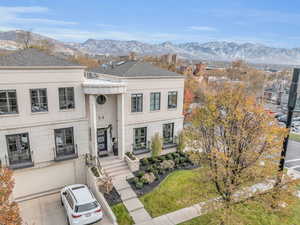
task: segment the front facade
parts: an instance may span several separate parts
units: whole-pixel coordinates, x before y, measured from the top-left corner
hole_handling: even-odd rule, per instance
[[[163,139],[165,148],[174,147],[176,136],[182,128],[183,122],[182,110],[183,100],[183,78],[173,73],[151,70],[152,66],[136,62],[120,64],[114,68],[95,71],[85,71],[84,67],[54,59],[34,50],[26,50],[18,55],[0,58],[0,163],[14,169],[15,183],[14,195],[16,199],[56,190],[68,184],[85,183],[85,156],[89,154],[98,157],[115,155],[122,159],[127,151],[136,154],[142,154],[149,151],[151,138],[155,133],[159,133]],[[27,62],[27,58],[33,60],[36,55],[42,61],[38,64]],[[25,57],[28,53],[32,57]]]

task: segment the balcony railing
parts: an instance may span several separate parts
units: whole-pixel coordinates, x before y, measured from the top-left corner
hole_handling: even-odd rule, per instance
[[[54,148],[54,160],[57,161],[61,161],[71,159],[77,158],[78,156],[78,152],[77,143],[76,145],[72,145],[61,147]]]

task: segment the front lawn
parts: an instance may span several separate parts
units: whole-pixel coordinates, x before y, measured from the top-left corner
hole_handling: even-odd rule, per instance
[[[152,217],[156,217],[179,209],[187,207],[192,205],[209,199],[216,196],[213,186],[207,182],[201,182],[201,176],[204,176],[204,168],[200,168],[192,170],[184,170],[176,171],[172,173],[156,188],[151,192],[141,197],[140,198],[146,209]]]
[[[289,138],[294,141],[299,142],[300,142],[300,135],[299,134],[291,133],[290,132]]]
[[[129,214],[129,213],[123,203],[120,203],[111,207],[117,219],[118,224],[121,225],[133,225],[134,223],[133,219],[132,218]]]
[[[264,210],[262,206],[252,203],[245,203],[236,205],[238,214],[241,215],[243,219],[247,225],[300,225],[300,201],[298,201],[296,205],[290,207],[292,212],[291,216],[282,215],[278,213],[269,213]],[[199,224],[208,225],[218,225],[217,221],[212,219],[217,218],[214,212],[213,212],[180,224],[181,225],[201,225]]]

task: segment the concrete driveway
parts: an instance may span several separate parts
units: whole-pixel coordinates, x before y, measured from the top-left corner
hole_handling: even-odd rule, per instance
[[[67,225],[67,221],[64,209],[60,202],[60,198],[59,194],[54,194],[46,196],[26,201],[19,203],[19,205],[24,225]],[[94,225],[112,225],[109,219],[105,215],[103,220]]]

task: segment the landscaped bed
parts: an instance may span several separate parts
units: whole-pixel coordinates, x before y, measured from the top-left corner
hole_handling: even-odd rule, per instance
[[[205,168],[198,168],[191,170],[184,170],[176,171],[171,174],[156,188],[151,192],[141,197],[140,198],[146,209],[152,217],[156,217],[167,213],[175,211],[212,198],[216,196],[215,188],[208,182],[201,182],[201,177],[206,175]]]
[[[290,207],[292,213],[291,216],[284,215],[278,214],[273,213],[273,214],[266,212],[259,204],[249,203],[237,204],[236,206],[240,214],[244,216],[244,218],[248,225],[285,225],[300,225],[300,200],[294,205]],[[213,212],[180,224],[181,225],[196,225],[203,224],[218,225],[218,223],[213,220],[215,217],[215,213]]]
[[[120,203],[111,207],[117,219],[118,224],[121,225],[130,225],[134,224],[134,222],[132,218],[129,214],[128,210],[126,208],[123,203]]]
[[[145,158],[140,160],[140,169],[134,173],[135,177],[128,180],[129,183],[138,196],[142,196],[151,191],[157,186],[171,173],[175,171],[180,170],[195,169],[196,167],[189,158],[187,154],[179,152],[170,153],[162,156]]]

